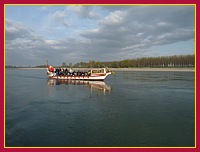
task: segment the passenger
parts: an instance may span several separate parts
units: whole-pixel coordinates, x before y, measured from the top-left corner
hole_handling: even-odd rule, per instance
[[[59,71],[57,67],[55,71],[56,75],[57,77],[59,75]]]
[[[68,69],[66,67],[65,71],[65,75],[68,75]]]
[[[59,68],[59,75],[61,75],[61,68]]]
[[[73,73],[73,71],[71,67],[69,70],[70,73]]]
[[[61,69],[61,75],[64,75],[64,69]]]
[[[77,76],[81,76],[81,73],[78,69]]]
[[[53,66],[50,65],[48,68],[49,72],[54,72],[54,70]]]
[[[88,76],[92,75],[91,74],[91,71],[89,69],[88,71]]]

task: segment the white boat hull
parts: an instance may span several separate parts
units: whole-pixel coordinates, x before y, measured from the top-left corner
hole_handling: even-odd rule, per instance
[[[62,75],[58,75],[58,76],[54,73],[52,73],[48,71],[47,74],[50,78],[62,80],[79,80],[94,81],[101,81],[105,80],[107,76],[111,74],[111,72],[110,72],[103,74],[93,74],[89,76],[69,76],[65,75],[67,76]]]

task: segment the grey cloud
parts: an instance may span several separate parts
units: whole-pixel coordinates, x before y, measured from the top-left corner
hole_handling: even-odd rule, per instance
[[[68,19],[70,18],[69,16],[73,14],[75,18],[76,17],[80,19],[90,19],[94,20],[92,19],[97,19],[101,18],[101,15],[94,11],[93,8],[94,7],[86,6],[67,6],[69,7],[65,7],[65,9],[54,12],[56,13],[51,14],[51,18],[58,24],[61,24],[63,26],[69,28],[67,27],[72,27],[74,26],[72,20]]]
[[[99,44],[104,45],[102,46],[107,46],[107,50],[112,47],[112,48],[120,50],[126,50],[131,49],[133,52],[137,50],[142,50],[148,47],[158,45],[162,45],[174,43],[189,40],[194,38],[194,11],[193,7],[174,6],[162,7],[131,7],[125,6],[120,12],[116,10],[110,13],[110,18],[105,18],[101,21],[98,29],[84,32],[82,36],[93,41],[94,46],[100,46]],[[111,41],[120,43],[117,45],[111,42],[112,45],[105,45]],[[113,24],[113,22],[117,23],[119,24]],[[141,32],[143,34],[137,34]]]
[[[30,36],[31,34],[30,29],[29,29],[23,25],[18,23],[13,23],[12,21],[8,20],[6,20],[6,40],[12,40],[20,38],[25,38]]]
[[[87,46],[86,45],[85,41],[80,41],[75,39],[69,38],[58,40],[46,40],[41,36],[37,36],[33,31],[32,33],[28,33],[30,34],[26,36],[20,36],[20,34],[16,37],[11,38],[7,40],[6,41],[6,56],[8,60],[6,60],[7,64],[12,64],[21,66],[22,65],[26,65],[28,64],[33,65],[44,64],[46,57],[56,65],[60,65],[62,61],[70,62],[78,62],[82,56],[87,56],[84,52],[84,46]],[[25,28],[21,31],[28,31],[28,27],[26,30]],[[68,60],[66,61],[66,59],[70,59]]]
[[[13,63],[17,62],[22,64],[28,61],[32,65],[37,65],[42,63],[47,57],[52,64],[59,65],[64,61],[67,63],[76,63],[76,62],[92,60],[107,61],[118,60],[143,56],[147,55],[149,47],[175,43],[194,39],[194,11],[193,7],[181,6],[156,7],[134,6],[111,6],[100,7],[111,13],[104,18],[97,17],[90,15],[93,11],[93,7],[86,7],[84,6],[80,8],[70,8],[75,12],[84,18],[98,18],[98,26],[94,29],[83,30],[80,34],[78,38],[72,38],[68,37],[58,40],[48,40],[41,36],[35,34],[34,31],[21,24],[17,24],[12,21],[8,20],[6,24],[6,41],[7,62],[11,62]],[[63,12],[56,12],[53,16],[56,21],[66,26],[69,26],[65,19],[67,11]],[[65,8],[69,10],[69,7]]]
[[[67,21],[65,19],[66,15],[65,11],[56,11],[52,16],[53,20],[56,22],[60,23],[64,26],[66,27],[69,26],[69,22],[68,24]]]
[[[80,17],[92,19],[97,19],[101,18],[101,15],[94,11],[93,8],[95,7],[87,6],[74,6],[66,8],[74,12]]]

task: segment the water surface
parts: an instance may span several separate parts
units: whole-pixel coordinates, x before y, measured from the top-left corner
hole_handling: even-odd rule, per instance
[[[47,78],[45,74],[45,70],[16,70],[6,69],[6,127],[6,146],[10,147],[17,146],[23,147],[26,146],[48,146],[81,147],[85,146],[106,147],[119,147],[124,146],[129,147],[166,146],[164,147],[183,146],[194,146],[195,139],[194,126],[194,110],[195,106],[194,95],[194,72],[117,72],[106,79],[104,84],[101,82],[97,83],[70,81],[55,81]]]

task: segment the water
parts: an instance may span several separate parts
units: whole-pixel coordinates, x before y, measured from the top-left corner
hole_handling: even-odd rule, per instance
[[[152,147],[187,147],[195,146],[195,111],[195,101],[194,72],[118,72],[114,75],[109,76],[104,83],[74,82],[48,80],[45,74],[45,70],[16,70],[6,69],[6,98],[5,102],[6,106],[6,132],[5,144],[9,147],[14,147],[18,146],[23,147],[52,147],[85,147]]]

